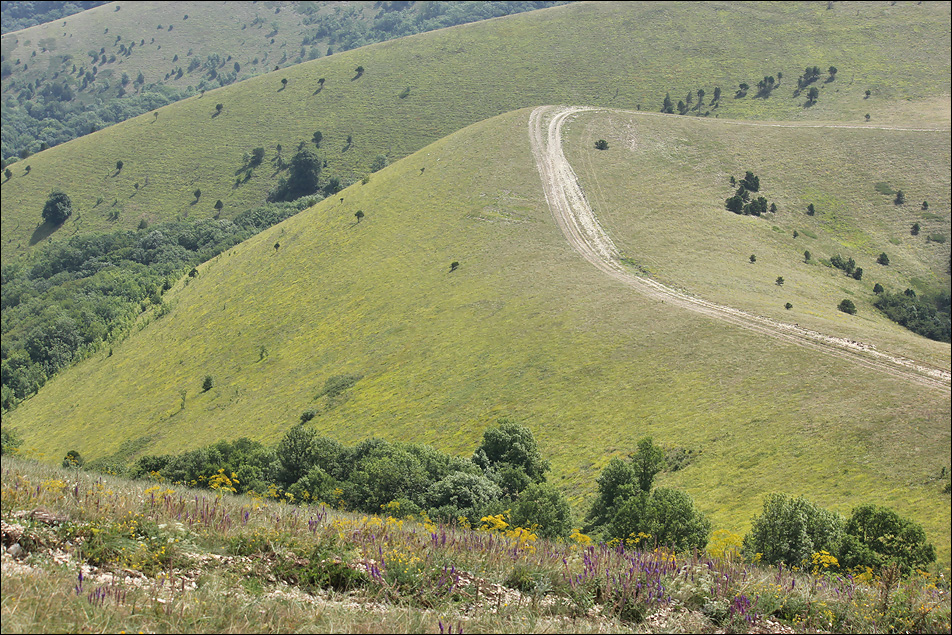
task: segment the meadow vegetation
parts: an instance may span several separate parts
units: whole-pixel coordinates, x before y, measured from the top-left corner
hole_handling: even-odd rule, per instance
[[[840,77],[816,106],[803,110],[800,99],[776,91],[770,99],[724,99],[717,113],[721,118],[862,121],[863,113],[873,110],[880,125],[948,123],[949,64],[945,51],[949,44],[947,7],[941,3],[892,7],[877,4],[837,5],[826,11],[806,3],[780,4],[765,12],[758,3],[727,5],[679,3],[663,7],[634,3],[577,3],[441,30],[330,55],[193,96],[19,161],[3,185],[3,262],[30,250],[31,244],[50,237],[56,242],[76,232],[101,231],[113,226],[134,228],[144,216],[151,222],[185,216],[204,218],[218,213],[210,204],[222,199],[226,219],[263,202],[283,174],[278,165],[320,129],[324,138],[317,153],[329,163],[324,175],[348,185],[369,174],[377,156],[383,154],[391,163],[464,126],[514,109],[546,103],[572,103],[653,110],[659,85],[685,92],[707,82],[727,86],[762,74],[761,65],[793,77],[806,65],[836,63]],[[54,186],[72,196],[78,213],[55,234],[34,234],[43,201]],[[247,173],[241,157],[259,146],[267,151],[262,165]],[[156,54],[157,69],[145,72],[147,86],[165,73],[171,60]],[[186,22],[176,15],[176,29],[197,29],[202,19],[194,11]],[[816,44],[809,52],[798,44],[803,28],[813,31]],[[196,186],[205,191],[208,204],[192,203]],[[222,58],[228,59],[213,37],[205,42]],[[119,159],[127,164],[119,175],[111,169]],[[358,81],[352,81],[357,65],[367,69]],[[505,73],[484,61],[497,58]],[[281,11],[274,19],[285,20],[292,11]],[[864,99],[863,90],[873,87],[872,97]]]
[[[509,415],[530,427],[552,468],[551,479],[579,512],[604,466],[648,435],[666,449],[680,448],[698,455],[684,469],[659,476],[658,486],[684,490],[715,526],[743,533],[764,494],[797,483],[795,492],[846,515],[870,489],[883,492],[882,503],[919,522],[934,539],[943,563],[949,548],[941,530],[948,518],[948,500],[936,479],[948,462],[949,394],[887,378],[858,366],[844,373],[838,360],[763,340],[723,325],[651,302],[582,265],[549,217],[526,140],[526,110],[474,125],[376,173],[370,183],[352,186],[208,261],[162,296],[171,319],[159,319],[59,376],[3,419],[23,433],[25,453],[57,462],[72,448],[91,461],[118,453],[129,463],[142,454],[172,454],[235,437],[236,426],[256,441],[274,445],[306,412],[318,433],[351,445],[367,438],[366,429],[392,443],[412,439],[453,454],[471,455],[488,423]],[[940,344],[919,338],[884,318],[858,336],[944,364]],[[706,193],[719,222],[765,220],[735,215],[722,209],[724,174]],[[764,293],[790,293],[801,288],[797,276],[771,268]],[[740,252],[745,267],[756,269],[774,259],[766,242],[753,268],[746,264],[748,249]],[[828,327],[842,294],[816,313]],[[827,282],[826,268],[806,267],[819,286]],[[693,257],[683,246],[677,253],[687,271]],[[902,258],[894,257],[888,273],[899,276]],[[702,276],[682,281],[704,292]],[[774,187],[766,171],[756,169],[763,186]],[[203,392],[204,376],[214,375],[215,387]],[[865,323],[877,309],[859,307]],[[753,244],[733,230],[743,249]],[[773,283],[779,272],[787,280],[782,288]],[[367,213],[359,225],[353,215],[358,209]],[[831,331],[855,335],[838,324]]]
[[[633,536],[630,541],[598,543],[576,530],[568,539],[548,540],[510,522],[505,513],[482,518],[473,529],[393,514],[364,515],[335,511],[319,504],[298,506],[267,496],[233,494],[227,487],[197,491],[157,480],[132,482],[71,469],[47,467],[5,455],[2,466],[2,512],[4,551],[2,610],[5,631],[15,632],[135,629],[160,632],[217,632],[257,630],[263,622],[280,631],[378,632],[383,622],[388,632],[724,632],[949,632],[949,591],[934,576],[918,572],[904,578],[891,568],[854,575],[841,571],[830,554],[818,551],[804,567],[747,563],[740,555],[737,537],[721,531],[707,550],[674,551],[651,545],[650,536]]]

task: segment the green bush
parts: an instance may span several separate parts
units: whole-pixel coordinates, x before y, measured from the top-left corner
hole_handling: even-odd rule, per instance
[[[743,553],[746,558],[770,564],[784,563],[789,565],[800,566],[810,561],[812,554],[824,550],[836,554],[843,532],[843,520],[838,514],[828,511],[801,497],[793,498],[786,494],[769,494],[764,501],[762,514],[753,519],[750,532],[743,539]]]
[[[63,191],[54,189],[51,192],[42,210],[42,217],[44,221],[54,226],[58,226],[65,222],[72,214],[72,205],[70,197]]]
[[[498,426],[486,430],[481,444],[474,453],[472,461],[485,471],[497,471],[507,465],[523,469],[528,477],[534,482],[543,482],[550,467],[548,462],[543,458],[533,434],[529,428],[513,421],[501,419]]]
[[[85,462],[80,453],[76,450],[70,450],[65,456],[62,462],[62,466],[66,468],[78,468],[83,466]]]
[[[695,507],[691,498],[683,492],[666,488],[656,488],[650,493],[642,491],[625,499],[617,509],[606,529],[605,536],[608,540],[615,539],[620,541],[637,540],[640,533],[650,536],[649,540],[658,546],[666,546],[676,551],[705,548],[711,535],[712,523]]]
[[[573,529],[571,508],[563,492],[553,485],[546,483],[533,483],[522,492],[512,509],[510,517],[513,525],[526,528],[538,525],[535,533],[544,538],[567,538]]]
[[[843,299],[839,304],[837,308],[843,312],[851,315],[855,315],[857,311],[855,305],[851,300],[847,299]]]

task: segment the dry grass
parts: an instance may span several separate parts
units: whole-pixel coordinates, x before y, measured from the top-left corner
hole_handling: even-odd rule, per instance
[[[583,535],[570,542],[548,543],[523,532],[483,529],[475,531],[389,517],[355,516],[318,507],[293,507],[275,500],[214,494],[45,467],[4,456],[2,468],[2,513],[4,542],[23,549],[18,558],[3,552],[0,610],[5,632],[259,632],[438,633],[485,632],[542,633],[671,632],[949,632],[949,596],[930,575],[899,582],[883,578],[852,579],[841,572],[810,573],[747,565],[738,560],[732,546],[737,536],[718,541],[712,552],[674,555],[661,550],[586,545]],[[129,551],[162,556],[162,568],[149,567],[149,558],[129,558]]]

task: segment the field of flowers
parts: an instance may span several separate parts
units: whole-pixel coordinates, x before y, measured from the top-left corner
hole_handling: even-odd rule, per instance
[[[648,547],[650,536],[634,536],[624,544],[596,544],[577,530],[569,540],[554,542],[539,539],[530,528],[511,527],[505,514],[485,517],[480,527],[468,528],[388,515],[352,515],[317,506],[295,506],[274,500],[234,495],[224,486],[212,492],[101,476],[2,457],[2,618],[5,632],[91,631],[196,632],[442,632],[950,632],[950,605],[947,581],[921,574],[903,580],[895,569],[859,578],[841,574],[827,554],[814,555],[812,571],[760,566],[742,561],[729,535],[716,535],[709,552],[677,554]]]

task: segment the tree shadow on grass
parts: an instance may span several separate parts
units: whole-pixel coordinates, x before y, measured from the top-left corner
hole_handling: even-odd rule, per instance
[[[47,221],[45,221],[37,226],[32,235],[29,242],[30,246],[33,246],[42,241],[50,237],[59,227]]]

